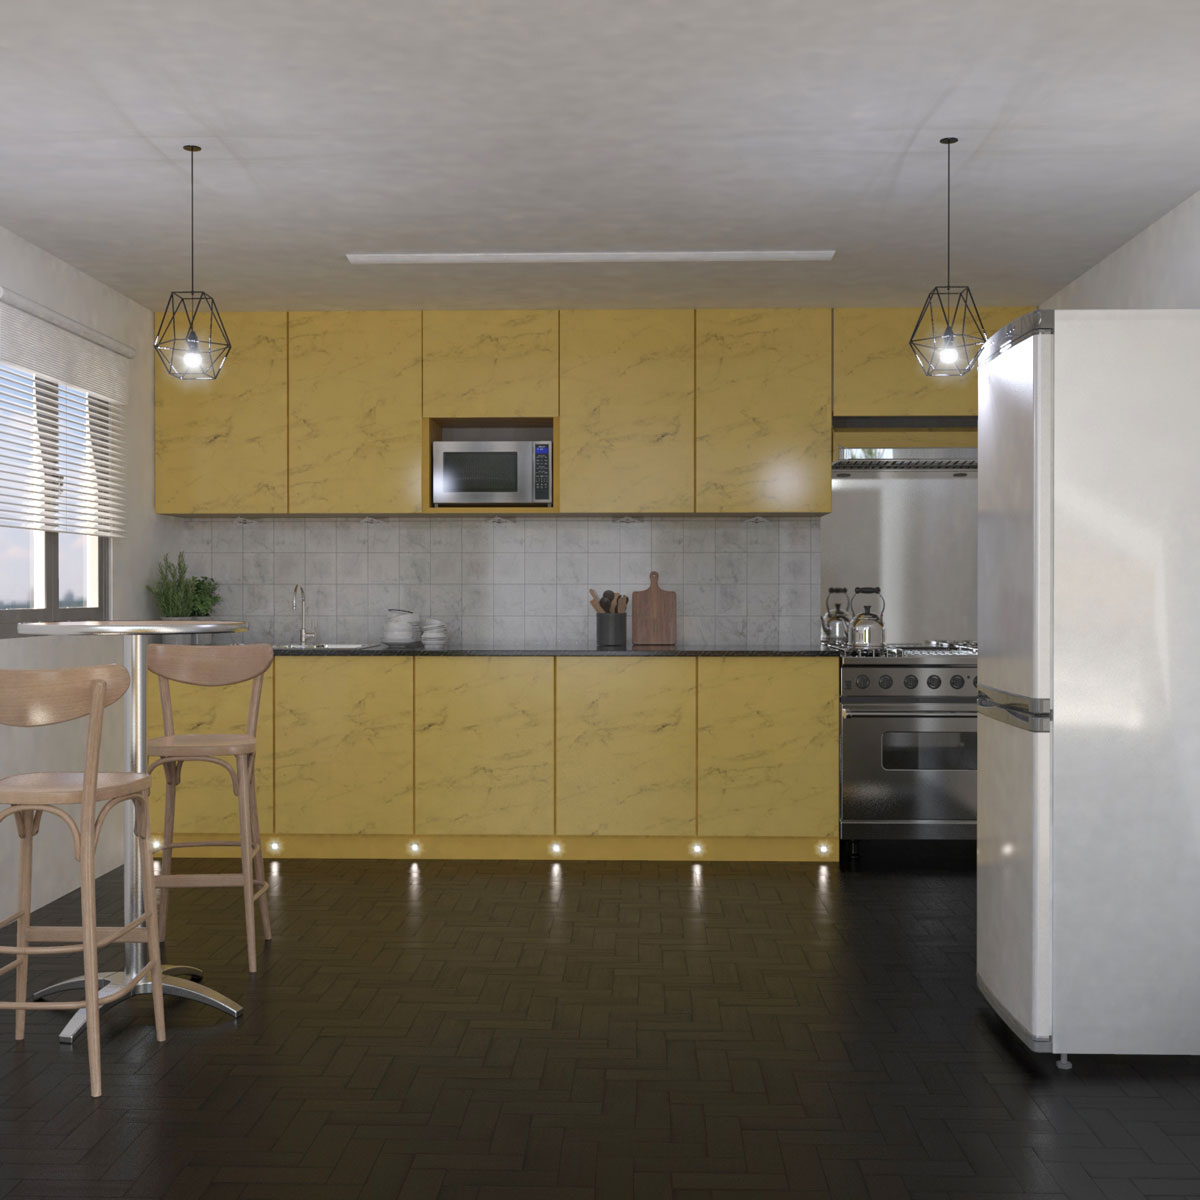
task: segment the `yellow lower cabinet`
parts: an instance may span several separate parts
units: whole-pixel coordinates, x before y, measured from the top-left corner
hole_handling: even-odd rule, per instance
[[[554,793],[554,660],[550,657],[465,656],[440,659],[421,658],[416,661],[415,706],[415,808],[417,834],[506,835],[552,834]]]
[[[806,837],[833,839],[838,832],[839,740],[839,675],[837,658],[728,658],[699,658],[699,834],[703,836]]]
[[[668,835],[694,836],[696,829],[696,660],[692,658],[628,658],[594,659],[567,657],[557,659],[557,834],[564,837],[591,835],[628,836]]]
[[[413,660],[409,657],[288,657],[276,659],[276,831],[283,840],[290,834],[359,835],[409,834],[412,830]]]
[[[185,763],[176,796],[175,840],[188,840],[190,834],[238,835],[237,799],[231,775],[214,763]],[[215,688],[171,683],[171,697],[175,733],[246,732],[252,684],[248,682]],[[261,827],[264,833],[274,829],[274,795],[273,778],[274,756],[273,703],[274,667],[264,677],[258,725],[255,779]],[[150,674],[147,686],[147,735],[151,740],[164,734],[158,677]],[[157,832],[163,829],[164,772],[161,767],[152,773],[152,828]]]

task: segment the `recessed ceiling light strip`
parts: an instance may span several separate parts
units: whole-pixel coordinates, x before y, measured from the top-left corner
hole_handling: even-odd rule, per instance
[[[795,262],[829,261],[834,257],[834,250],[697,250],[693,251],[573,251],[430,253],[347,253],[346,258],[353,265],[589,264],[620,263],[722,263]]]

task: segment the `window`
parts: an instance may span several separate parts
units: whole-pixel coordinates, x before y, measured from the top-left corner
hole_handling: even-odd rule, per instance
[[[20,621],[100,618],[107,614],[110,537],[120,532],[120,405],[0,362],[0,635],[13,636]]]

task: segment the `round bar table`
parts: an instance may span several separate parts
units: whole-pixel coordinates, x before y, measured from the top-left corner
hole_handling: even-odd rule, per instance
[[[147,771],[146,648],[150,636],[174,634],[196,635],[244,632],[247,627],[243,622],[203,618],[132,621],[84,621],[28,622],[18,624],[18,634],[52,636],[123,636],[125,640],[125,662],[131,682],[127,698],[127,713],[132,736],[128,748],[128,770],[143,773]],[[238,1019],[244,1009],[239,1003],[200,983],[204,972],[192,966],[163,966],[163,992],[170,995],[205,1003]],[[126,804],[124,830],[123,906],[125,923],[133,921],[141,912],[141,874],[135,839],[132,806]],[[146,963],[145,943],[129,942],[124,944],[125,963],[123,972],[101,972],[102,996],[122,988]],[[70,1043],[86,1028],[86,1014],[83,1009],[74,1013],[59,1035],[61,1042]],[[53,983],[34,995],[39,999],[52,993],[80,989],[83,985],[82,976]],[[129,994],[149,994],[151,985],[147,978]]]

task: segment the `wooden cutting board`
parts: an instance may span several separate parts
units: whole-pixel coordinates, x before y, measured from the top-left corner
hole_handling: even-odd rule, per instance
[[[674,646],[676,641],[676,592],[662,590],[658,585],[659,574],[655,571],[650,573],[650,588],[632,593],[632,643],[634,647]]]

